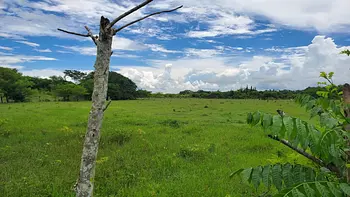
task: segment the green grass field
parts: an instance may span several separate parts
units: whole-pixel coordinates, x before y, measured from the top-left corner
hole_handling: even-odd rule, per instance
[[[280,159],[292,162],[295,158],[287,155],[292,152],[278,143],[269,139],[259,128],[252,128],[245,124],[246,113],[258,110],[275,114],[277,109],[282,109],[289,114],[307,120],[308,115],[292,101],[222,100],[176,99],[121,101],[114,101],[106,112],[103,125],[97,164],[94,196],[211,196],[257,196],[252,188],[240,182],[238,177],[230,179],[229,174],[236,169],[275,162],[279,151],[286,152]],[[80,102],[58,103],[0,104],[0,120],[8,120],[0,129],[0,196],[74,196],[72,189],[78,175],[83,141],[91,102]],[[302,158],[296,157],[299,162],[306,162]]]

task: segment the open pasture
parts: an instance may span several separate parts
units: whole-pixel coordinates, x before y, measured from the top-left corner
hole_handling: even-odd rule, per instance
[[[247,113],[258,110],[266,112],[276,113],[276,109],[283,109],[286,113],[308,120],[308,115],[292,101],[229,100],[173,99],[149,99],[130,101],[114,101],[106,112],[103,124],[97,164],[94,196],[255,196],[254,191],[248,186],[240,183],[240,178],[229,178],[230,173],[236,169],[266,164],[280,160],[293,162],[295,158],[300,162],[306,161],[298,157],[282,145],[266,137],[261,129],[248,126],[245,122]],[[48,103],[24,103],[0,105],[0,196],[74,196],[72,188],[78,176],[83,140],[87,124],[87,119],[91,102],[50,102]],[[286,153],[281,156],[281,150]]]

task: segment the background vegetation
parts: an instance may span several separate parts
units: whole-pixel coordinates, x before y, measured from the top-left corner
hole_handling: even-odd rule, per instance
[[[93,89],[93,72],[88,74],[73,70],[68,70],[64,71],[65,76],[52,76],[47,79],[35,77],[23,76],[18,70],[0,67],[0,102],[4,102],[45,101],[69,101],[90,100]],[[265,100],[288,99],[292,99],[301,94],[306,94],[314,97],[318,97],[317,92],[325,89],[321,87],[309,87],[303,90],[271,90],[259,91],[255,88],[246,86],[245,88],[225,92],[215,91],[205,91],[201,90],[197,91],[186,90],[182,91],[177,94],[173,94],[153,93],[149,91],[138,89],[135,83],[129,79],[115,72],[110,72],[109,76],[108,93],[108,98],[114,100],[131,100],[139,98],[186,98],[229,99],[260,99]]]
[[[36,77],[24,76],[18,71],[19,70],[0,67],[0,102],[13,102],[36,101],[69,101],[90,100],[93,89],[94,72],[87,74],[74,70],[68,70],[64,71],[65,77],[57,76],[52,76],[46,79]],[[109,76],[108,95],[109,98],[115,100],[126,100],[138,98],[137,85],[129,79],[115,72],[110,72]]]

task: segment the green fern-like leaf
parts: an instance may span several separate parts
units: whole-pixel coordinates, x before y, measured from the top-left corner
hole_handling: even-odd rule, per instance
[[[296,165],[294,165],[292,169],[293,182],[296,183],[304,182],[305,180],[305,175],[307,174],[303,173],[302,166],[298,164]]]
[[[327,72],[321,72],[320,75],[320,77],[327,79],[328,77],[326,73]]]
[[[320,122],[321,126],[326,127],[324,128],[332,129],[338,125],[338,121],[332,117],[329,113],[322,113],[320,116]]]
[[[271,166],[269,165],[265,165],[267,166],[264,166],[262,174],[262,181],[265,186],[269,189],[270,189],[271,185]]]
[[[306,106],[306,110],[310,110],[315,107],[316,103],[316,101],[314,100],[312,100],[308,102]]]
[[[300,105],[303,107],[307,105],[311,99],[311,96],[307,95],[302,97],[301,97],[300,101]]]
[[[337,188],[336,184],[331,182],[327,182],[327,185],[329,189],[333,196],[337,197],[341,197],[343,196],[342,191]]]
[[[343,183],[341,183],[340,186],[341,190],[347,195],[350,195],[350,188],[349,184]]]
[[[296,119],[295,124],[296,128],[298,132],[296,133],[298,133],[297,138],[299,142],[304,150],[308,148],[309,141],[308,136],[307,130],[305,126],[305,125],[302,120],[298,119]]]
[[[343,115],[341,111],[342,111],[342,110],[340,106],[341,106],[339,102],[334,100],[333,99],[330,103],[330,107],[332,111],[335,115],[341,117],[342,119]]]
[[[323,185],[319,182],[315,182],[315,185],[317,189],[322,197],[329,197],[330,194],[329,191],[326,186]]]
[[[306,182],[298,184],[296,184],[289,188],[287,188],[279,192],[278,194],[274,195],[274,197],[297,197],[301,196],[312,197],[321,197],[319,196],[326,197],[342,197],[348,195],[345,191],[344,193],[343,187],[349,187],[349,185],[344,183],[338,184],[340,183],[328,181],[313,181],[311,182]]]
[[[257,112],[253,113],[253,119],[251,125],[252,123],[252,127],[253,126],[257,125],[260,121],[261,120],[261,116],[260,112]]]
[[[275,189],[281,190],[282,188],[282,166],[279,164],[275,164],[277,165],[272,166],[272,181],[273,185],[277,188]]]
[[[293,189],[292,191],[292,195],[296,197],[307,197],[302,193],[296,188],[297,189]]]
[[[320,116],[320,120],[322,123],[319,131],[315,126],[298,118],[292,118],[294,117],[276,115],[272,116],[261,112],[257,112],[252,115],[251,125],[258,125],[260,120],[260,124],[268,134],[288,141],[293,147],[305,150],[310,150],[312,155],[317,157],[324,161],[327,164],[333,163],[339,166],[343,166],[345,161],[341,159],[342,154],[342,149],[346,146],[343,132],[339,126],[341,124],[336,119],[331,116],[329,112],[323,112]]]
[[[326,98],[319,98],[317,101],[318,104],[325,110],[327,110],[329,108],[330,104],[330,99]],[[328,94],[327,95],[328,97]]]
[[[253,116],[252,113],[248,113],[247,116],[247,124],[251,124],[253,120]]]
[[[231,174],[231,176],[239,175],[241,177],[242,181],[248,184],[252,184],[257,190],[262,183],[265,187],[269,188],[273,186],[279,191],[286,188],[289,188],[296,184],[299,184],[306,181],[316,181],[320,176],[324,177],[327,176],[321,173],[317,173],[314,169],[307,166],[299,165],[301,164],[293,165],[288,163],[283,165],[279,164],[260,166],[252,168],[242,169],[238,170]]]
[[[251,176],[253,169],[254,168],[247,168],[249,169],[244,169],[241,173],[242,177],[241,175],[243,181],[247,183],[250,183],[251,181]]]
[[[313,125],[308,124],[307,127],[308,132],[309,136],[308,135],[309,141],[309,146],[312,153],[317,156],[320,156],[321,148],[320,144],[319,143],[322,133],[317,130],[316,129]]]
[[[323,111],[321,107],[317,106],[316,106],[310,110],[310,119],[311,119],[316,116],[322,113]]]
[[[271,115],[269,114],[264,114],[263,117],[262,126],[264,129],[264,131],[267,131],[268,127],[269,129],[272,124],[273,124],[273,120]]]
[[[287,163],[288,164],[286,164],[283,166],[282,175],[284,182],[285,186],[288,187],[292,186],[293,184],[293,180],[292,165]]]
[[[316,94],[321,97],[328,98],[329,94],[329,92],[325,91],[317,91]]]
[[[273,116],[273,123],[271,127],[272,134],[282,137],[283,137],[284,134],[283,129],[283,121],[281,116],[277,115]]]
[[[283,119],[283,123],[285,127],[286,131],[286,135],[288,139],[292,139],[296,137],[296,133],[294,131],[294,120],[293,118],[288,116],[289,117],[286,117]]]
[[[253,168],[253,169],[251,177],[251,181],[255,188],[257,189],[259,186],[262,179],[262,168],[263,167],[259,166],[255,168]]]
[[[316,197],[316,193],[314,189],[307,184],[303,184],[303,188],[305,193],[307,197]]]

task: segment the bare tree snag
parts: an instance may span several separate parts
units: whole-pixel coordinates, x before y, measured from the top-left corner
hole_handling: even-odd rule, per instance
[[[144,17],[123,26],[118,29],[114,29],[113,26],[119,21],[132,13],[149,4],[153,0],[146,0],[146,1],[126,12],[111,22],[106,18],[102,16],[100,20],[100,25],[99,36],[94,36],[90,29],[86,25],[85,28],[88,33],[84,34],[77,33],[61,29],[57,30],[70,34],[85,37],[91,37],[91,38],[97,47],[97,54],[94,69],[95,67],[94,78],[94,87],[92,97],[92,106],[89,115],[87,128],[83,148],[79,177],[75,186],[76,196],[79,197],[89,197],[93,196],[94,179],[97,155],[100,137],[100,133],[104,112],[108,107],[110,105],[111,101],[105,105],[107,95],[110,58],[112,54],[112,46],[113,36],[119,31],[130,25],[134,24],[147,18],[158,14],[172,12],[183,7],[181,6],[171,10],[162,11],[147,15]]]

